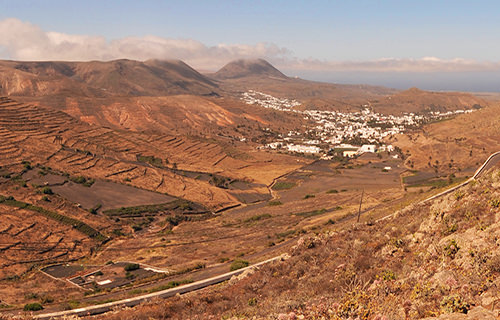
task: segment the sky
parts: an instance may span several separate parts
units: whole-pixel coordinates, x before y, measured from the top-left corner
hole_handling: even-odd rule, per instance
[[[204,71],[216,70],[231,60],[242,58],[265,58],[288,75],[315,80],[343,83],[363,83],[384,85],[403,89],[410,86],[436,90],[500,91],[500,1],[446,1],[432,0],[409,1],[359,0],[355,1],[243,0],[186,0],[182,1],[136,0],[88,0],[84,1],[40,0],[0,0],[0,59],[25,60],[108,60],[123,58],[141,60],[154,59],[181,59],[197,69]]]

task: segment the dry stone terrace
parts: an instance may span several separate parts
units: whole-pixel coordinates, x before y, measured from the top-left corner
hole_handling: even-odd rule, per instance
[[[62,261],[69,261],[73,259],[78,259],[89,254],[89,239],[83,234],[79,232],[71,226],[62,224],[54,223],[54,221],[35,212],[18,208],[13,208],[0,203],[0,211],[2,218],[0,221],[0,252],[2,256],[0,263],[0,279],[14,275],[19,275],[26,271],[35,263],[52,263]]]
[[[229,192],[206,181],[201,181],[193,177],[182,174],[178,169],[192,172],[211,173],[237,180],[253,182],[254,172],[261,171],[261,165],[270,166],[277,171],[276,176],[283,174],[287,167],[280,168],[268,161],[255,160],[250,162],[233,158],[217,143],[187,137],[128,131],[124,132],[81,122],[63,112],[44,107],[18,103],[4,96],[0,101],[0,147],[0,166],[5,167],[21,164],[25,161],[47,167],[75,176],[84,176],[121,183],[126,183],[136,187],[167,194],[199,203],[214,211],[237,205],[240,201],[233,195],[235,191]],[[255,182],[264,186],[272,182],[272,173],[265,173],[270,177],[260,174],[255,179],[265,176],[264,180]],[[256,195],[269,192],[266,187],[260,187],[248,192]],[[245,174],[240,169],[244,168]]]

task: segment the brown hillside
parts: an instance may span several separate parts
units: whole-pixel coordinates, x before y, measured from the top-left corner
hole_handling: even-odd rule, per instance
[[[462,115],[450,120],[427,125],[420,131],[405,135],[399,135],[395,137],[390,142],[398,146],[405,152],[409,152],[410,156],[407,160],[407,165],[411,160],[416,170],[434,170],[433,166],[437,165],[439,171],[465,169],[470,167],[475,168],[481,163],[492,153],[500,150],[498,142],[500,138],[500,104],[491,102],[491,105],[470,114]]]
[[[216,95],[217,85],[181,61],[162,61],[152,60],[144,62],[125,60],[116,60],[107,62],[28,62],[0,61],[1,74],[0,79],[0,94],[6,95],[29,96],[42,96],[62,94],[66,96],[89,96],[94,97],[117,96],[152,96],[178,94]]]
[[[285,260],[271,263],[219,286],[214,286],[203,291],[151,302],[134,308],[99,316],[105,320],[162,318],[181,319],[239,318],[258,319],[388,319],[394,320],[413,319],[496,319],[499,311],[500,257],[497,240],[500,235],[498,189],[500,181],[500,172],[497,168],[486,177],[447,196],[429,203],[412,205],[397,212],[394,218],[376,223],[354,225],[306,235],[299,239]]]
[[[219,188],[206,181],[201,181],[172,169],[174,168],[196,172],[216,173],[234,179],[239,179],[259,184],[251,192],[259,194],[269,192],[265,186],[271,183],[274,178],[300,165],[290,157],[258,153],[254,157],[241,152],[239,156],[250,160],[239,160],[229,155],[223,147],[212,142],[175,135],[157,134],[147,134],[118,131],[94,125],[88,125],[62,112],[45,107],[21,104],[7,98],[0,99],[0,166],[12,166],[25,160],[75,175],[80,175],[109,180],[121,183],[126,180],[131,184],[140,188],[168,194],[202,204],[215,210],[240,203],[227,189]],[[154,166],[137,160],[139,156],[153,156],[161,161],[162,165]]]
[[[374,101],[369,105],[374,109],[386,113],[413,112],[436,111],[445,112],[450,110],[465,109],[469,109],[475,106],[478,107],[488,104],[482,99],[474,96],[468,93],[454,92],[437,92],[425,91],[415,88],[410,89],[397,93],[379,100]]]

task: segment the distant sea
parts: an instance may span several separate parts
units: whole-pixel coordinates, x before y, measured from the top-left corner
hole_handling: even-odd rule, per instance
[[[290,76],[298,76],[303,79],[342,84],[361,84],[376,85],[403,90],[408,88],[415,87],[426,90],[441,91],[458,91],[481,92],[500,92],[500,70],[488,72],[423,72],[419,73],[413,72],[344,72],[310,72],[287,70],[284,72]]]

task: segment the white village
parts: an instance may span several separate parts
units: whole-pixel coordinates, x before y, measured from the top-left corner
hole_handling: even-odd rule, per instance
[[[328,159],[332,157],[332,151],[335,150],[341,153],[343,157],[354,157],[363,153],[394,152],[394,146],[384,144],[384,138],[404,132],[410,128],[416,128],[429,121],[452,116],[457,114],[473,112],[475,110],[457,110],[444,112],[432,111],[426,114],[403,113],[402,115],[386,115],[373,112],[366,104],[361,112],[347,112],[316,110],[299,110],[295,108],[302,104],[294,99],[278,98],[271,95],[252,90],[243,93],[241,98],[246,104],[259,106],[285,112],[293,112],[302,115],[305,120],[312,120],[317,126],[306,131],[307,137],[299,132],[291,131],[284,135],[280,134],[275,141],[266,144],[262,147],[283,152],[315,155],[323,159]],[[349,141],[364,142],[355,144]]]

